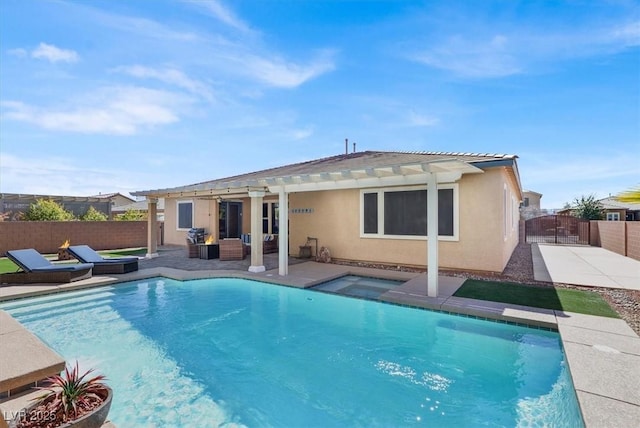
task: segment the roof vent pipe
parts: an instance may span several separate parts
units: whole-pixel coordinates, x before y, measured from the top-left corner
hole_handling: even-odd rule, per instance
[[[345,155],[349,154],[348,153],[348,138],[345,138]]]

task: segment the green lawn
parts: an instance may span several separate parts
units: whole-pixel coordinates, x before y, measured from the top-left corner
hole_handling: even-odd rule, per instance
[[[554,287],[541,287],[510,283],[505,283],[468,279],[464,283],[454,296],[514,304],[547,309],[560,310],[606,317],[619,318],[619,316],[599,294],[594,292]]]
[[[9,273],[18,271],[18,266],[16,265],[10,260],[6,258],[0,258],[0,273]]]
[[[142,256],[146,255],[146,248],[138,248],[134,249],[112,250],[99,251],[100,254],[107,257],[118,257],[131,255]],[[12,261],[5,257],[6,258],[0,258],[0,273],[8,273],[15,272],[19,270],[18,266],[13,263]],[[55,254],[50,256],[56,258]]]

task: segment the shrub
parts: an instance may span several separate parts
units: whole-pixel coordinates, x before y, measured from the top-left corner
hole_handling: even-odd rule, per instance
[[[87,211],[81,218],[82,221],[106,221],[108,220],[107,215],[97,210],[92,206],[87,210]]]
[[[70,221],[75,220],[74,214],[64,209],[64,207],[52,200],[42,199],[38,199],[36,202],[31,204],[23,216],[23,220],[28,221]]]
[[[133,221],[144,220],[147,218],[147,214],[145,212],[138,210],[133,209],[129,209],[124,213],[116,216],[116,220],[121,221]]]

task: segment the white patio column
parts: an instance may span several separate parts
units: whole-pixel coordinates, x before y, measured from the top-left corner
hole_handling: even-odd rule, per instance
[[[279,235],[278,239],[279,251],[279,275],[284,276],[288,275],[288,255],[289,251],[288,230],[288,193],[283,190],[279,192]]]
[[[251,199],[251,265],[248,270],[251,272],[264,272],[265,268],[263,260],[263,248],[262,225],[262,206],[265,193],[264,191],[250,191],[249,195]]]
[[[147,203],[147,216],[148,228],[147,245],[147,249],[146,258],[153,258],[158,256],[157,249],[157,237],[158,233],[157,220],[157,206],[158,198],[148,198]]]
[[[438,297],[438,232],[438,201],[437,174],[430,171],[427,175],[427,228],[428,244],[427,246],[428,254],[427,273],[428,271],[427,284],[427,297]]]

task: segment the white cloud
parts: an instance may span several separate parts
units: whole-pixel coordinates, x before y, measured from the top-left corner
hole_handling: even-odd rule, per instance
[[[449,36],[443,40],[438,41],[423,49],[419,49],[408,57],[412,60],[436,68],[448,71],[459,77],[468,78],[497,78],[524,73],[541,64],[579,58],[617,53],[628,48],[640,45],[640,22],[631,22],[572,32],[555,32],[542,29],[533,30],[522,29],[517,32],[503,32],[497,33],[478,31],[485,35],[471,34],[458,34]]]
[[[198,1],[188,0],[187,2],[204,9],[212,16],[227,25],[243,32],[250,32],[251,30],[249,26],[234,14],[231,10],[226,7],[218,0],[196,0]]]
[[[494,77],[502,77],[518,73],[522,70],[517,64],[517,60],[509,51],[509,41],[504,35],[494,35],[490,39],[479,42],[466,39],[460,36],[453,37],[444,43],[415,56],[414,60],[433,67],[450,71],[459,76],[475,78]]]
[[[258,80],[275,87],[290,88],[294,88],[312,79],[335,69],[335,65],[333,61],[333,53],[325,51],[308,65],[301,65],[286,61],[280,58],[269,59],[265,57],[252,54],[237,57],[236,60],[239,63],[238,72],[243,72]]]
[[[15,49],[9,49],[7,52],[8,54],[21,58],[27,57],[28,55],[28,51],[22,48],[17,48]]]
[[[29,105],[18,101],[6,101],[1,104],[5,112],[3,116],[7,119],[30,123],[49,130],[91,134],[132,135],[146,129],[175,122],[179,120],[177,109],[188,101],[183,97],[169,92],[153,90],[139,87],[108,87],[99,90],[85,99],[76,101],[73,106],[62,108],[47,108]]]
[[[159,80],[186,90],[191,93],[200,96],[209,101],[213,101],[213,95],[211,89],[205,84],[199,81],[190,78],[181,71],[174,68],[165,68],[163,69],[147,67],[140,65],[128,66],[118,67],[115,71],[125,73],[138,78],[150,78]]]
[[[429,127],[437,125],[441,121],[437,118],[429,115],[419,114],[414,111],[410,111],[408,118],[408,122],[409,126],[422,127]]]
[[[31,52],[31,57],[39,59],[45,59],[53,63],[58,62],[63,62],[72,63],[78,61],[78,54],[72,50],[62,49],[55,46],[44,43],[40,43],[38,47]]]
[[[78,166],[67,157],[40,157],[36,155],[27,157],[20,157],[5,153],[0,153],[0,163],[2,167],[0,174],[0,181],[2,185],[2,192],[14,193],[64,195],[93,195],[102,192],[118,192],[125,193],[136,189],[129,187],[133,183],[131,171],[122,171],[115,169],[108,170],[96,168],[96,163],[81,162]],[[127,177],[127,186],[123,181],[123,177]]]
[[[296,141],[305,139],[313,135],[314,131],[313,127],[305,127],[307,128],[293,129],[288,132],[288,134],[289,138]]]

